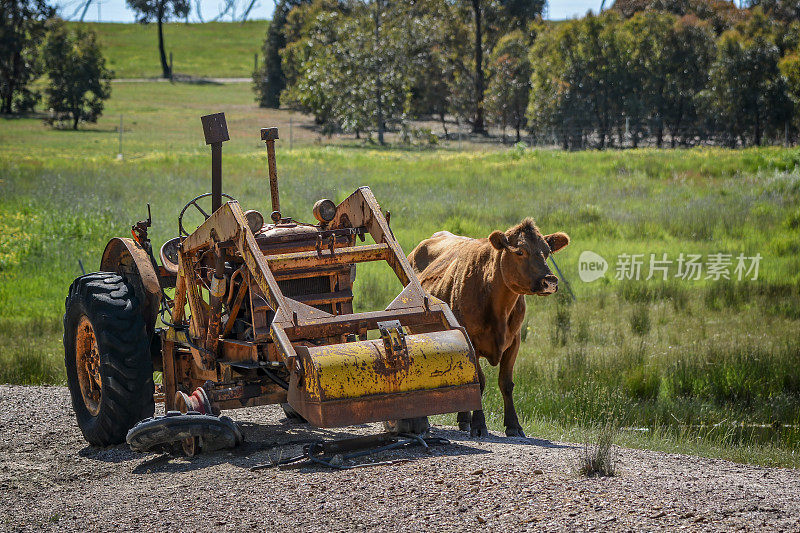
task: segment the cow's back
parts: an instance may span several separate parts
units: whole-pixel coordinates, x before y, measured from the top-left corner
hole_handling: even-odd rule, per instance
[[[409,261],[415,272],[419,275],[431,265],[435,261],[448,255],[448,252],[454,252],[462,245],[475,239],[456,235],[446,231],[441,231],[433,234],[431,237],[420,242],[408,256]]]
[[[475,276],[476,272],[482,269],[486,259],[487,239],[476,239],[455,235],[449,232],[437,232],[430,238],[423,241],[409,254],[408,258],[422,285],[429,293],[447,303],[460,321],[472,306],[473,307],[483,291],[473,284],[484,276]]]

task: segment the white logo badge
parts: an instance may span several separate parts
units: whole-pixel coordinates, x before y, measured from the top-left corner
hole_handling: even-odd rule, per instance
[[[608,268],[608,262],[601,256],[594,252],[586,250],[581,253],[579,259],[579,277],[584,282],[592,282],[604,276]]]

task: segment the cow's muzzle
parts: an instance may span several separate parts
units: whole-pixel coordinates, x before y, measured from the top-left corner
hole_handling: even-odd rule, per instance
[[[549,274],[539,280],[533,288],[535,294],[542,295],[548,295],[557,292],[558,288],[558,279],[555,275]]]

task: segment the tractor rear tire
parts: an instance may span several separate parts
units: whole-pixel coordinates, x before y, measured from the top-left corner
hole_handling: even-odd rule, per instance
[[[430,427],[430,425],[427,417],[418,417],[414,418],[410,418],[397,420],[393,420],[384,422],[384,427],[388,432],[396,434],[409,434],[420,435],[428,431]]]
[[[127,432],[139,421],[154,416],[154,398],[153,367],[150,350],[150,342],[139,303],[132,286],[116,273],[98,272],[79,277],[71,285],[65,302],[64,333],[65,363],[68,383],[78,424],[87,442],[95,446],[108,446],[125,442]]]

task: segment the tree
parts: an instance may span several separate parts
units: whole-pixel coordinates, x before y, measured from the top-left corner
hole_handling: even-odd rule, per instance
[[[751,38],[735,30],[729,30],[720,37],[717,47],[717,56],[711,68],[709,88],[698,95],[698,101],[712,125],[726,132],[727,143],[734,148],[739,140],[745,145],[749,136],[754,145],[760,145],[765,134],[775,133],[782,130],[791,113],[791,106],[786,79],[780,72],[778,64],[780,58],[778,48],[760,33]]]
[[[412,77],[410,111],[415,116],[437,116],[441,122],[445,135],[449,135],[445,116],[450,113],[463,117],[471,114],[474,108],[467,101],[472,102],[471,98],[463,98],[473,94],[472,86],[466,86],[462,92],[457,82],[468,76],[469,69],[463,60],[470,57],[469,35],[470,27],[459,14],[458,7],[445,0],[417,0],[402,19],[407,25],[405,32],[408,36],[409,47],[408,52],[409,60],[414,63],[408,71]],[[426,28],[421,32],[416,32],[414,28]]]
[[[22,112],[32,109],[40,97],[39,93],[29,87],[31,82],[41,74],[41,63],[37,54],[37,49],[46,33],[45,22],[56,13],[44,0],[0,0],[0,113]]]
[[[521,136],[520,132],[525,124],[525,115],[529,99],[531,76],[531,67],[526,39],[521,31],[516,30],[504,36],[494,48],[490,59],[489,68],[492,75],[487,89],[486,104],[487,113],[493,122],[500,124],[505,132],[506,126],[512,126],[516,132],[516,141],[520,142]]]
[[[472,127],[472,133],[486,134],[486,130],[484,120],[484,69],[483,62],[484,30],[483,26],[484,20],[484,2],[481,0],[470,0],[473,15],[474,29],[474,69],[475,97],[475,112]]]
[[[284,69],[288,85],[281,98],[282,103],[290,107],[313,113],[317,121],[329,131],[341,130],[354,133],[358,136],[371,128],[378,132],[378,141],[382,143],[385,123],[399,121],[410,107],[411,91],[414,81],[413,70],[418,64],[415,53],[416,48],[409,36],[422,34],[427,30],[417,17],[409,17],[402,3],[387,4],[382,1],[348,3],[345,8],[337,7],[320,8],[321,3],[315,3],[298,16],[312,16],[303,22],[302,38],[287,45],[282,52]]]
[[[792,117],[792,125],[794,130],[797,130],[800,125],[800,120],[797,119],[800,117],[800,56],[796,53],[790,53],[781,59],[779,66],[781,72],[787,81],[788,92],[791,99],[794,110]]]
[[[51,112],[50,123],[59,123],[70,122],[73,129],[77,129],[81,121],[94,123],[102,113],[104,105],[102,101],[110,97],[110,83],[113,73],[107,69],[95,33],[89,30],[77,29],[73,32],[68,31],[63,21],[53,20],[43,47],[46,72],[49,78],[49,84],[45,90],[48,106]]]
[[[438,116],[447,137],[446,113],[455,112],[464,117],[465,108],[461,107],[454,91],[457,70],[464,70],[464,58],[470,56],[469,42],[470,28],[464,21],[458,6],[447,0],[416,0],[412,2],[395,2],[385,11],[391,29],[382,41],[392,44],[400,86],[405,94],[400,122],[404,138],[408,132],[408,120],[425,116]],[[465,92],[472,95],[472,90],[468,87]]]
[[[628,115],[634,117],[636,108],[641,114],[638,118],[648,118],[655,133],[657,147],[662,147],[665,127],[670,133],[673,148],[679,134],[696,120],[695,96],[706,87],[708,80],[708,71],[714,52],[714,37],[709,25],[691,15],[680,17],[662,12],[640,12],[625,22],[623,33],[630,42],[631,50],[631,69],[636,79],[631,85],[626,106]],[[637,138],[637,127],[632,129],[635,146]]]
[[[773,18],[783,22],[793,22],[800,21],[800,0],[751,0],[748,7],[761,7],[766,14]]]
[[[144,24],[156,21],[158,29],[158,44],[163,78],[170,78],[172,74],[167,60],[164,46],[163,29],[163,24],[170,21],[173,18],[181,19],[187,16],[190,10],[190,5],[189,0],[126,0],[127,5],[137,13],[137,22]]]
[[[545,0],[500,0],[503,16],[510,20],[512,26],[521,31],[526,32],[531,22],[540,18],[546,4]]]
[[[530,21],[541,14],[545,4],[544,0],[471,0],[461,2],[470,10],[473,33],[472,38],[472,56],[471,65],[473,71],[471,77],[474,92],[471,99],[472,110],[470,119],[473,133],[486,134],[484,93],[486,88],[485,58],[491,51],[498,35],[505,33],[509,26],[524,29]],[[467,80],[467,76],[462,75],[457,83],[462,86]]]
[[[549,130],[559,138],[563,149],[583,147],[583,134],[596,126],[591,121],[593,107],[582,88],[587,69],[584,58],[578,53],[577,46],[582,26],[581,20],[570,20],[558,25],[548,26],[537,38],[529,54],[532,70],[530,99],[527,114],[530,125],[540,132]]]
[[[276,6],[267,31],[267,35],[262,48],[263,64],[253,75],[254,87],[260,107],[278,108],[280,104],[280,93],[286,88],[286,79],[282,69],[280,52],[286,45],[285,27],[287,23],[287,17],[290,11],[300,5],[310,3],[310,0],[281,0]]]
[[[693,15],[701,20],[708,21],[712,26],[717,34],[731,28],[746,17],[747,11],[736,7],[734,2],[727,0],[616,0],[612,8],[627,18],[631,17],[640,12],[653,12],[657,11],[670,13],[678,16]]]
[[[530,55],[532,70],[530,103],[528,109],[528,118],[537,128],[548,127],[560,132],[563,147],[577,148],[583,146],[584,139],[593,132],[597,141],[597,148],[601,149],[612,143],[615,130],[618,140],[622,141],[624,121],[623,117],[631,113],[631,85],[635,79],[630,71],[630,47],[626,44],[620,28],[621,19],[618,14],[608,11],[599,16],[590,14],[582,19],[569,21],[547,29],[537,38]]]
[[[697,126],[699,117],[696,105],[696,97],[708,84],[709,70],[716,52],[716,46],[712,30],[708,23],[701,21],[693,16],[689,15],[677,19],[666,36],[661,54],[664,66],[661,70],[654,70],[654,76],[664,76],[663,92],[655,103],[654,109],[669,131],[671,146],[675,148],[679,135],[682,143],[688,138],[687,132]],[[659,129],[658,136],[662,134]]]

